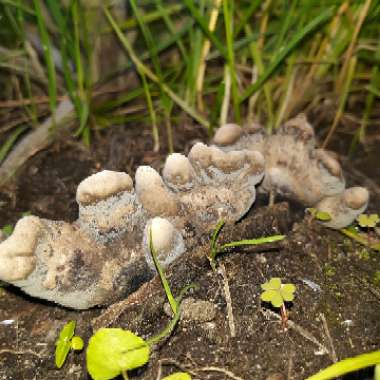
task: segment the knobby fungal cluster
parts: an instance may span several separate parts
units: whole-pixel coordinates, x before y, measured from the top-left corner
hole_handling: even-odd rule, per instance
[[[153,244],[164,268],[195,245],[197,236],[210,232],[221,218],[231,223],[245,215],[255,201],[256,191],[278,193],[330,214],[331,220],[324,223],[330,228],[341,228],[349,224],[368,206],[369,192],[363,187],[346,188],[340,164],[325,150],[315,148],[314,130],[302,114],[284,124],[275,134],[268,136],[261,127],[242,128],[234,124],[227,124],[218,129],[211,146],[200,143],[195,144],[187,156],[177,153],[168,156],[161,175],[150,166],[141,166],[136,170],[135,183],[127,173],[104,170],[87,178],[78,185],[76,199],[79,205],[79,218],[73,223],[47,220],[34,216],[27,216],[18,221],[11,236],[0,243],[0,280],[13,284],[28,294],[77,309],[110,303],[124,297],[153,276],[154,267],[149,250],[149,230],[152,230]]]

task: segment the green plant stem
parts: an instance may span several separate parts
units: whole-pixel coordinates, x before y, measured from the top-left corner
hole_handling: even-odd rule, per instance
[[[214,272],[216,269],[216,265],[215,258],[217,254],[218,251],[217,246],[217,239],[223,226],[224,226],[225,222],[224,220],[220,220],[214,230],[211,240],[211,251],[209,257],[210,264]]]
[[[369,248],[373,249],[377,251],[380,251],[380,243],[371,244],[369,243],[367,238],[361,236],[353,232],[346,228],[343,228],[339,230],[339,231],[348,237]]]
[[[199,285],[193,284],[191,284],[181,289],[180,293],[176,299],[176,302],[178,306],[177,311],[174,315],[174,316],[170,322],[161,332],[147,340],[146,339],[146,343],[150,346],[151,346],[158,343],[163,339],[164,339],[170,335],[174,329],[180,318],[181,311],[180,309],[180,305],[184,296],[187,292],[188,290],[193,289],[197,289]]]
[[[162,340],[171,335],[171,334],[174,329],[180,318],[180,307],[178,307],[178,309],[173,318],[170,322],[161,332],[147,340],[146,339],[146,343],[150,346],[151,346],[158,343]]]
[[[25,125],[20,125],[13,131],[7,139],[0,147],[0,163],[3,161],[10,150],[18,138],[28,127]]]
[[[152,235],[152,231],[150,227],[149,232],[149,246],[152,257],[156,268],[159,275],[166,294],[172,310],[174,314],[177,314],[178,310],[178,305],[171,291],[170,287],[166,278],[163,270],[157,258],[156,252],[153,244]]]
[[[124,380],[129,380],[129,378],[126,370],[123,370],[121,373]]]
[[[219,248],[218,252],[222,252],[224,250],[228,248],[243,246],[248,245],[258,245],[275,242],[283,240],[286,236],[284,235],[274,235],[272,236],[264,237],[256,239],[250,239],[238,241],[227,243],[223,245]]]

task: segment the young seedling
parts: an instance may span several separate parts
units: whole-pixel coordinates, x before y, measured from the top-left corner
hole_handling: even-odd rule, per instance
[[[309,212],[312,217],[317,220],[322,222],[326,222],[331,220],[331,217],[329,213],[324,211],[320,211],[314,208],[307,208],[306,211]]]
[[[345,235],[363,245],[372,249],[380,252],[380,239],[376,235],[371,233],[375,230],[380,221],[378,214],[372,214],[368,215],[366,214],[362,214],[357,217],[356,222],[358,223],[339,230]]]
[[[68,321],[62,329],[56,342],[55,359],[55,363],[57,368],[61,368],[66,360],[68,354],[71,349],[79,351],[83,349],[84,344],[82,339],[78,336],[74,336],[75,329],[76,323],[75,321]]]
[[[87,366],[88,371],[94,380],[110,380],[122,374],[124,380],[128,379],[127,372],[134,369],[142,366],[148,362],[150,355],[151,347],[167,337],[171,334],[180,318],[180,305],[183,297],[190,288],[194,288],[194,285],[189,285],[182,289],[178,297],[174,298],[171,290],[162,268],[157,259],[157,255],[152,242],[152,231],[149,229],[149,244],[153,260],[162,283],[167,297],[172,309],[174,316],[168,325],[158,334],[146,340],[138,336],[130,331],[119,328],[101,328],[90,338],[86,354]],[[170,380],[187,380],[192,378],[183,377],[169,377]]]
[[[374,229],[380,221],[378,214],[372,214],[368,215],[366,214],[362,214],[357,217],[357,221],[360,227],[367,229]]]
[[[260,238],[256,239],[247,239],[226,243],[220,246],[216,243],[221,230],[225,223],[222,219],[218,223],[213,233],[211,240],[211,244],[209,258],[210,264],[214,272],[216,269],[216,256],[217,254],[225,252],[227,249],[241,246],[258,245],[276,242],[282,240],[287,236],[283,235],[274,235]]]
[[[293,301],[294,297],[294,293],[296,290],[296,286],[290,283],[288,284],[282,284],[280,278],[272,278],[268,281],[261,285],[261,287],[263,290],[260,297],[262,301],[271,303],[274,308],[280,308],[281,315],[282,325],[284,329],[287,327],[288,315],[285,304],[285,302]]]

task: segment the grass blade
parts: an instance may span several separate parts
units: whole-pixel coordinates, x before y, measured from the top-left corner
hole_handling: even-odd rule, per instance
[[[158,11],[160,12],[166,26],[169,31],[171,36],[175,36],[177,34],[176,29],[170,17],[170,13],[165,11],[165,9],[162,3],[162,0],[155,0]],[[180,38],[177,38],[175,42],[176,43],[181,54],[185,62],[185,65],[187,65],[189,60],[188,56],[186,52],[186,49]],[[159,53],[159,49],[156,45],[157,54]]]
[[[233,6],[234,2],[227,0],[223,0],[223,8],[225,29],[227,46],[227,60],[230,74],[231,82],[231,89],[234,114],[237,123],[240,123],[240,106],[238,90],[237,83],[237,73],[235,67],[235,62],[233,44]]]
[[[333,364],[325,369],[316,374],[312,376],[307,378],[306,380],[327,380],[342,376],[348,373],[359,370],[366,367],[373,366],[380,363],[380,351],[376,351],[374,352],[368,353],[345,359]]]
[[[250,245],[259,245],[264,244],[271,243],[283,240],[286,236],[284,235],[272,235],[274,236],[269,236],[256,239],[247,239],[239,241],[230,242],[225,244],[220,247],[220,251],[222,251],[227,248],[231,248]]]
[[[148,26],[143,22],[142,17],[139,9],[136,4],[135,0],[130,0],[129,2],[137,21],[142,33],[147,46],[154,69],[156,73],[161,80],[162,77],[161,66],[159,62],[158,56],[153,38]]]
[[[196,77],[196,86],[197,100],[198,108],[202,111],[204,110],[203,95],[203,90],[204,78],[206,70],[206,59],[209,53],[210,47],[211,47],[211,43],[209,39],[205,39],[201,50],[200,59]],[[222,1],[223,0],[213,0],[208,26],[208,28],[211,32],[215,31],[217,20],[219,15],[219,11]]]
[[[107,8],[104,8],[104,12],[107,18],[121,42],[127,51],[130,57],[138,69],[151,80],[156,83],[160,85],[162,89],[175,103],[207,129],[210,123],[193,108],[171,90],[165,83],[161,82],[157,75],[154,73],[145,65],[142,62],[137,56],[128,40],[121,31],[110,13]]]
[[[358,57],[354,56],[350,59],[347,71],[347,77],[344,83],[344,87],[340,96],[338,109],[335,115],[332,126],[331,126],[327,135],[321,147],[326,148],[336,129],[341,118],[343,114],[344,110],[349,94],[350,87],[353,79],[357,63],[357,58]]]
[[[323,24],[325,23],[333,16],[335,8],[327,8],[311,21],[303,28],[294,35],[289,42],[277,55],[272,61],[267,68],[264,73],[260,76],[256,82],[251,85],[245,90],[240,99],[240,103],[244,101],[248,98],[255,92],[262,87],[288,55],[311,33]]]
[[[149,246],[154,263],[161,280],[163,286],[172,310],[175,315],[177,314],[178,310],[178,304],[176,300],[173,295],[168,282],[166,278],[163,270],[157,258],[157,255],[155,249],[153,245],[152,233],[152,229],[150,227],[149,229]]]
[[[153,105],[151,95],[148,84],[146,78],[145,74],[140,72],[140,74],[142,81],[146,99],[147,102],[150,119],[152,126],[152,134],[154,143],[154,147],[153,150],[158,153],[160,145],[157,124],[157,120],[155,111]]]
[[[6,156],[11,149],[14,144],[17,140],[20,135],[28,128],[28,127],[24,125],[16,128],[16,129],[8,138],[5,142],[0,148],[0,163],[4,160]]]
[[[225,48],[222,43],[218,38],[213,32],[209,30],[208,25],[206,20],[199,11],[196,7],[192,0],[184,0],[184,2],[193,17],[197,22],[206,36],[214,45],[218,50],[223,57],[227,59],[227,53]]]
[[[57,90],[56,75],[53,57],[50,40],[45,23],[40,0],[33,0],[39,33],[41,38],[43,49],[45,62],[46,62],[48,78],[48,84],[49,102],[51,111],[54,119],[54,115],[57,104]]]

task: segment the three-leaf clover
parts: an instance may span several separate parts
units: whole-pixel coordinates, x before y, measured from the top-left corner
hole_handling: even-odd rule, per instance
[[[70,349],[77,350],[82,350],[84,345],[82,338],[78,336],[74,336],[75,329],[76,323],[75,321],[69,321],[63,328],[60,333],[57,341],[56,342],[55,359],[55,363],[57,368],[61,368],[65,361],[70,350]]]
[[[357,217],[357,221],[360,227],[365,228],[374,228],[379,223],[380,219],[378,215],[379,214],[372,214],[368,215],[366,214],[362,214]]]
[[[130,331],[119,328],[100,328],[90,339],[86,353],[87,367],[88,371],[94,380],[110,380],[121,374],[125,374],[128,371],[139,367],[148,362],[150,353],[150,348],[146,341]]]
[[[261,285],[261,287],[264,291],[262,293],[260,297],[263,301],[271,303],[274,307],[278,308],[282,306],[286,301],[293,301],[296,288],[294,284],[282,284],[280,278],[272,278],[268,281]]]

